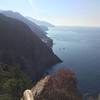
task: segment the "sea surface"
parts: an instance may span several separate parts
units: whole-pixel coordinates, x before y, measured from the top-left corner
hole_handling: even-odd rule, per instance
[[[51,71],[49,72],[56,71],[61,68],[69,68],[76,72],[76,75],[78,82],[79,87],[82,92],[91,94],[95,94],[99,92],[100,94],[100,28],[90,27],[52,27],[54,28],[49,28],[48,32],[48,36],[53,39],[54,44],[53,46],[53,50],[56,55],[63,61],[63,63],[55,65]]]

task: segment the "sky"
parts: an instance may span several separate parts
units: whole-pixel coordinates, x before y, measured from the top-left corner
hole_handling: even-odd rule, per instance
[[[0,0],[0,9],[3,10],[12,10],[18,12],[19,12],[25,16],[29,16],[35,18],[39,20],[42,20],[50,22],[51,24],[63,26],[100,26],[100,0]]]

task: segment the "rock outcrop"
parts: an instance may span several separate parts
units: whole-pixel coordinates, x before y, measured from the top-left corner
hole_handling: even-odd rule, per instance
[[[19,100],[34,100],[31,90],[25,90],[23,94],[23,97]]]
[[[53,52],[51,48],[49,47],[42,41],[41,40],[28,26],[28,25],[20,21],[13,18],[7,17],[1,14],[0,15],[0,62],[6,64],[14,64],[16,63],[20,65],[21,66],[21,70],[23,70],[31,79],[36,80],[40,78],[43,74],[44,72],[45,74],[46,69],[51,68],[51,66],[61,61]]]
[[[49,75],[42,79],[31,89],[33,96],[34,100],[83,100],[82,95],[78,89],[75,75],[71,70],[62,69],[64,70],[60,70],[57,74],[51,75]]]

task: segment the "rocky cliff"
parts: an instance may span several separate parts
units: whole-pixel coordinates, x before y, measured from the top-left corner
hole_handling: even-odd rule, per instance
[[[18,20],[9,17],[3,16],[5,15],[0,14],[0,62],[7,64],[14,64],[16,63],[20,65],[21,66],[21,70],[23,70],[31,79],[35,80],[40,78],[46,70],[47,69],[51,66],[59,62],[60,62],[60,60],[53,52],[51,48],[50,48],[43,42],[42,41],[28,26],[28,25]]]
[[[42,79],[31,89],[33,96],[34,100],[83,100],[82,95],[78,88],[77,83],[77,82],[74,72],[70,70],[63,69],[57,72],[57,73],[53,75],[49,75]]]

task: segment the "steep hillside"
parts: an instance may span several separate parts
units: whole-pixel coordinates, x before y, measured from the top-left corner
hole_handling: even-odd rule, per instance
[[[63,69],[57,72],[57,73],[53,75],[49,75],[42,79],[31,89],[33,96],[34,100],[83,100],[83,97],[81,93],[78,88],[77,84],[77,80],[76,79],[75,74],[74,72],[70,70]]]
[[[5,16],[13,18],[21,21],[28,25],[33,32],[45,43],[46,43],[47,46],[52,47],[53,43],[52,39],[48,38],[46,35],[47,33],[43,31],[40,27],[33,22],[29,20],[20,14],[21,13],[10,11],[1,11],[0,13],[5,15]]]
[[[31,31],[29,27],[24,23],[15,19],[7,17],[1,14],[0,15],[0,62],[8,64],[14,64],[16,63],[21,65],[21,69],[29,76],[30,76],[31,79],[35,80],[40,78],[43,73],[44,73],[46,69],[50,68],[50,66],[51,66],[61,61],[60,60],[54,53],[53,53],[51,48],[50,48],[44,43],[41,40],[33,31]]]

